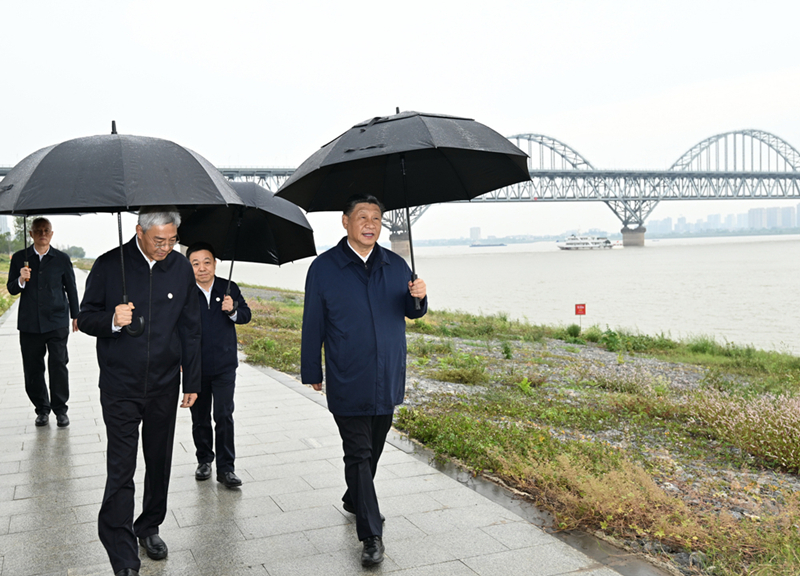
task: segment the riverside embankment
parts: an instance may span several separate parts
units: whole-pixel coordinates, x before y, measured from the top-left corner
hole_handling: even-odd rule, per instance
[[[591,328],[577,335],[577,328],[535,326],[500,315],[482,316],[432,311],[423,320],[408,324],[408,380],[406,405],[397,412],[396,427],[442,456],[509,487],[554,514],[556,529],[578,528],[611,537],[631,548],[662,558],[684,573],[747,574],[789,574],[800,565],[793,551],[800,547],[795,525],[800,525],[797,444],[800,424],[790,411],[800,377],[800,358],[717,342],[701,337],[679,342],[667,338]],[[303,294],[247,288],[245,293],[256,312],[254,325],[241,333],[249,359],[296,375]],[[727,418],[735,413],[749,416],[739,420]]]

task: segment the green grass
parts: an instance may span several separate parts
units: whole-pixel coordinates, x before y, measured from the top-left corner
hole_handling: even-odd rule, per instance
[[[757,486],[735,486],[726,479],[726,470],[757,474],[767,468],[782,474],[800,469],[800,417],[800,394],[800,357],[717,341],[705,335],[680,341],[663,334],[653,336],[592,326],[576,331],[574,326],[543,326],[512,320],[503,314],[483,316],[433,310],[421,319],[407,322],[410,380],[416,376],[476,386],[461,394],[442,394],[423,404],[397,410],[396,425],[443,457],[453,458],[472,469],[498,476],[553,513],[560,529],[602,530],[619,538],[659,540],[683,551],[703,550],[720,575],[771,575],[800,573],[800,496],[788,486],[766,497]],[[296,375],[299,370],[299,342],[302,319],[302,294],[276,290],[279,296],[253,302],[254,320],[238,330],[249,362],[263,363]],[[683,470],[699,463],[719,471],[716,490],[736,495],[754,516],[738,520],[699,505],[691,506],[660,488],[655,481],[679,482]],[[635,368],[634,357],[643,355],[696,367],[704,373],[697,389],[680,391],[663,378]],[[586,341],[616,354],[606,367],[588,361],[581,355]],[[543,346],[551,338],[564,344]]]

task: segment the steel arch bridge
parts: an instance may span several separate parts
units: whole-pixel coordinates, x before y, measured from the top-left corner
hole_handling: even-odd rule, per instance
[[[552,137],[530,133],[513,135],[508,138],[528,154],[531,180],[494,191],[473,199],[471,203],[536,202],[604,202],[617,216],[623,224],[623,234],[639,231],[643,239],[645,220],[660,201],[684,200],[773,199],[800,199],[800,153],[791,144],[769,132],[751,129],[721,133],[705,139],[693,146],[667,170],[651,171],[598,170],[583,156],[570,146]],[[274,192],[292,175],[294,168],[220,168],[224,176],[232,180],[254,181]],[[403,236],[408,229],[404,211],[391,211],[384,214],[384,225],[397,237]],[[411,224],[419,219],[428,207],[420,206],[411,209]],[[0,168],[0,176],[4,176],[10,168]]]
[[[639,231],[643,242],[644,222],[659,202],[677,200],[778,199],[800,199],[800,153],[788,142],[768,132],[757,130],[741,130],[717,134],[694,145],[667,170],[645,171],[598,170],[580,153],[565,143],[549,136],[529,133],[510,136],[510,140],[528,154],[531,181],[499,189],[474,199],[473,203],[494,202],[603,202],[617,215],[623,226],[623,234]],[[290,176],[292,170],[252,169],[221,169],[227,178],[255,180],[274,191]],[[384,225],[396,236],[402,236],[408,229],[404,211],[391,211],[384,216]],[[411,209],[412,224],[428,209],[427,205]]]

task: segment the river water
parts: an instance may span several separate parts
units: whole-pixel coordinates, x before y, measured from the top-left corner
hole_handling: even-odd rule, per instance
[[[707,335],[722,343],[751,344],[759,348],[789,352],[800,355],[800,307],[794,299],[800,277],[800,236],[742,237],[648,240],[645,248],[616,248],[612,250],[560,251],[553,242],[508,245],[504,247],[416,247],[417,273],[427,282],[431,308],[489,314],[502,313],[537,324],[579,324],[632,330],[648,334],[664,333],[674,338]],[[256,284],[302,290],[310,259],[278,267],[236,262],[233,280]],[[586,315],[581,318],[574,316],[577,303],[586,304]],[[218,275],[228,277],[228,263],[219,264]]]

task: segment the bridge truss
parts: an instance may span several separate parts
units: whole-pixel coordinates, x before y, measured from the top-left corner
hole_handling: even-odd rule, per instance
[[[583,156],[565,143],[546,135],[527,133],[509,137],[517,146],[528,153],[531,181],[500,189],[473,199],[472,203],[503,202],[603,202],[617,215],[625,228],[643,227],[645,220],[659,202],[677,200],[772,199],[800,199],[800,153],[792,145],[770,133],[758,130],[743,130],[719,134],[703,140],[688,150],[666,171],[636,171],[598,170]],[[231,180],[256,182],[274,193],[292,175],[294,168],[221,168],[222,175]],[[408,229],[404,210],[386,212],[382,223],[395,235],[404,234]],[[416,222],[429,207],[421,206],[411,208],[411,223]],[[0,168],[0,177],[4,176],[10,168]]]

